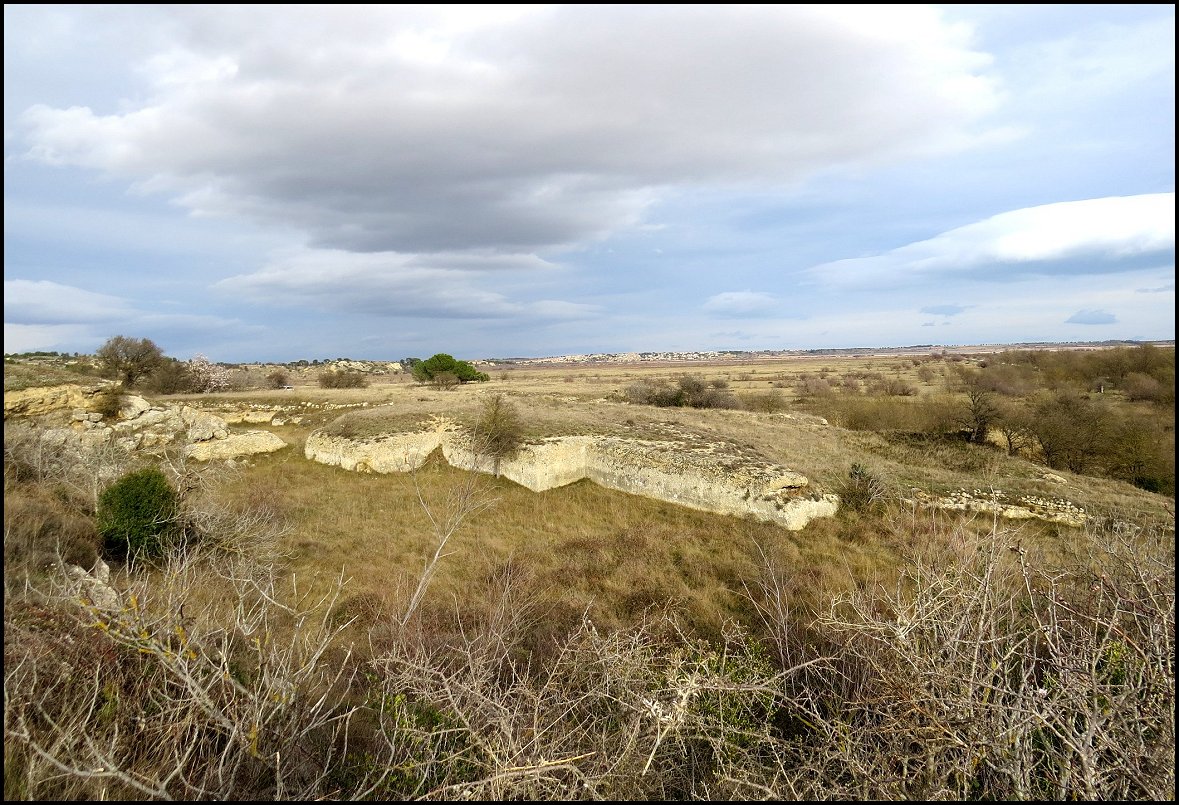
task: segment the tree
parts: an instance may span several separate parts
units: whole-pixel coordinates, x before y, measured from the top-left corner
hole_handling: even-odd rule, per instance
[[[189,373],[192,379],[193,389],[199,393],[209,393],[227,390],[231,385],[230,375],[227,369],[210,361],[207,357],[201,354],[196,354],[187,364]]]
[[[121,380],[126,387],[133,387],[137,381],[149,375],[164,359],[163,351],[149,339],[134,339],[119,335],[111,338],[97,351],[96,355],[107,373]]]
[[[1111,425],[1108,410],[1086,398],[1064,392],[1042,401],[1034,407],[1029,427],[1049,467],[1056,469],[1065,468],[1077,473],[1083,473],[1087,467],[1093,465],[1109,444]]]
[[[999,412],[993,400],[993,392],[978,384],[973,384],[967,387],[968,406],[964,421],[971,431],[970,441],[976,443],[985,443],[991,426],[999,416]]]
[[[457,360],[449,354],[439,353],[430,358],[412,365],[413,378],[420,383],[431,382],[442,385],[439,381],[441,375],[450,374],[457,378],[458,382],[467,382],[474,381],[483,382],[489,380],[489,375],[478,371],[469,362]]]
[[[1033,445],[1034,441],[1028,409],[1023,404],[1004,401],[998,405],[996,419],[994,424],[1004,438],[1009,456],[1019,455],[1024,449]]]

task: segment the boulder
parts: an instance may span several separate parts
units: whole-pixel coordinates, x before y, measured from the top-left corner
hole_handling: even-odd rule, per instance
[[[286,442],[280,437],[268,431],[249,431],[244,433],[229,435],[223,438],[198,442],[188,445],[184,450],[186,457],[199,461],[222,460],[236,458],[242,456],[274,452],[286,446]]]

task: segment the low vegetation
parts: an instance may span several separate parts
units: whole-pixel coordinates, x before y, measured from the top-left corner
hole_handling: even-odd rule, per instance
[[[358,388],[363,388],[370,384],[367,377],[359,371],[339,370],[332,370],[319,373],[318,383],[321,388],[337,389]]]
[[[986,359],[986,366],[933,357],[892,369],[917,395],[847,371],[749,372],[749,380],[655,373],[601,385],[679,395],[679,402],[654,409],[650,397],[608,407],[594,429],[641,433],[692,425],[721,439],[756,430],[762,449],[826,467],[816,481],[843,497],[841,513],[796,532],[616,493],[582,482],[538,495],[494,476],[461,472],[436,459],[407,475],[355,475],[283,452],[234,466],[195,466],[170,453],[145,462],[108,445],[87,455],[39,438],[36,429],[14,421],[5,427],[5,789],[6,799],[1119,799],[1167,799],[1174,793],[1174,499],[1151,494],[1102,449],[1058,447],[1040,420],[1006,434],[1017,412],[1079,399],[1110,442],[1131,437],[1118,423],[1153,419],[1164,439],[1174,420],[1163,368],[1132,354],[1123,375],[1110,371],[1103,390],[1078,391],[1074,369],[1088,375],[1098,363]],[[524,439],[597,409],[569,400],[562,369],[553,396],[524,397],[528,379],[515,373],[512,394],[400,388],[402,403],[346,413],[332,427],[373,433],[453,410],[489,457],[510,455]],[[1056,467],[1071,479],[1079,466],[1094,515],[1082,529],[923,509],[904,499],[909,477],[1015,484]],[[800,410],[862,426],[809,441]],[[744,405],[693,405],[715,394]],[[1120,460],[1127,467],[1146,447],[1133,443]]]

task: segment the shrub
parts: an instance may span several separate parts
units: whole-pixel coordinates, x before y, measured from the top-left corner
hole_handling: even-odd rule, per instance
[[[741,409],[745,406],[737,396],[726,388],[724,381],[706,383],[701,377],[683,375],[673,387],[664,382],[640,381],[629,386],[624,394],[630,403],[653,405],[659,407],[681,407],[735,409]]]
[[[161,470],[153,467],[127,473],[101,493],[97,513],[98,530],[108,552],[117,558],[146,559],[161,556],[175,530],[175,522],[179,509],[179,497]]]
[[[916,396],[918,393],[918,389],[910,383],[898,378],[885,378],[874,381],[867,390],[869,394],[881,396]]]
[[[369,381],[363,373],[355,370],[345,370],[343,371],[327,371],[320,374],[318,378],[319,385],[323,388],[363,388],[369,386]]]
[[[291,379],[289,374],[284,370],[280,369],[270,372],[266,377],[266,381],[268,388],[277,389],[291,385]]]
[[[832,394],[833,390],[830,383],[825,379],[808,374],[800,376],[792,385],[796,394],[801,397],[822,396],[828,396]]]
[[[144,387],[149,391],[160,394],[176,394],[194,391],[194,382],[187,363],[168,358],[155,367],[144,383]]]
[[[884,501],[886,490],[882,481],[861,464],[856,463],[852,465],[847,478],[838,491],[842,506],[857,512],[865,512],[874,509]]]
[[[124,389],[121,385],[105,386],[95,397],[89,409],[100,414],[106,419],[113,419],[117,417],[122,405]]]
[[[478,452],[497,460],[511,456],[518,450],[523,440],[524,431],[516,408],[500,394],[495,394],[483,402],[481,414],[476,424],[475,432]]]
[[[786,406],[785,400],[781,392],[775,388],[767,392],[749,395],[744,398],[745,407],[749,410],[764,413],[776,413],[782,411]]]
[[[1173,385],[1169,390],[1155,378],[1142,373],[1133,372],[1128,374],[1122,384],[1122,388],[1127,398],[1132,401],[1139,401],[1146,400],[1158,402],[1174,402],[1174,392]]]

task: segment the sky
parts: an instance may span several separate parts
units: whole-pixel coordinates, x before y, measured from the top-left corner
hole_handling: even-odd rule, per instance
[[[648,351],[771,350],[1175,338],[1175,5],[825,6],[8,5],[4,7],[4,351],[92,352],[114,335],[151,339],[172,357],[234,362],[339,358],[395,360],[444,352],[466,359]]]

